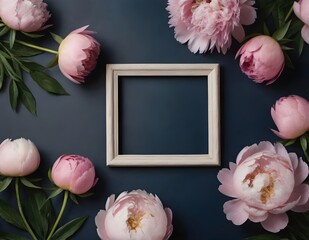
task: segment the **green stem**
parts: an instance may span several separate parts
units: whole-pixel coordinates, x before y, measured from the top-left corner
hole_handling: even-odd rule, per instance
[[[59,223],[65,209],[67,202],[69,194],[69,191],[66,190],[64,194],[64,198],[63,201],[62,206],[59,213],[57,218],[50,233],[47,238],[47,240],[51,240],[50,239],[54,233]]]
[[[43,51],[57,55],[58,55],[58,51],[57,51],[47,48],[42,47],[28,43],[23,41],[17,40],[14,41],[17,42],[25,46],[39,50]]]
[[[26,228],[26,229],[32,237],[34,240],[38,240],[31,228],[26,219],[23,212],[20,198],[19,187],[19,179],[20,178],[16,177],[15,182],[15,188],[16,196],[18,207],[18,209],[24,224]]]

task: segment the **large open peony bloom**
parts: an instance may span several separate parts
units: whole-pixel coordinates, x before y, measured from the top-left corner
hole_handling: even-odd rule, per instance
[[[231,35],[240,42],[244,39],[245,35],[242,25],[249,25],[255,22],[256,16],[256,12],[252,5],[256,2],[252,0],[168,0],[168,4],[167,9],[170,14],[169,27],[175,27],[175,37],[181,44],[188,42],[189,50],[194,53],[203,53],[208,50],[212,51],[215,47],[220,54],[221,50],[225,54],[231,44]]]
[[[236,198],[225,203],[223,207],[227,218],[237,225],[241,225],[248,219],[254,222],[260,222],[265,229],[271,232],[277,232],[286,227],[288,223],[288,216],[285,211],[291,210],[297,212],[304,212],[309,210],[309,186],[302,183],[308,177],[308,165],[294,153],[288,153],[284,146],[280,143],[273,145],[269,142],[262,142],[245,148],[238,154],[236,163],[230,163],[230,169],[225,168],[219,171],[218,178],[222,185],[219,186],[219,191],[224,194],[231,197]]]
[[[32,32],[41,30],[46,28],[45,23],[50,17],[49,11],[47,9],[47,4],[40,0],[0,0],[0,17],[3,22],[9,27],[13,29],[22,31],[27,32]]]
[[[132,239],[137,240],[167,240],[173,232],[172,217],[172,211],[168,208],[164,209],[162,203],[158,197],[141,190],[136,190],[134,191],[121,193],[115,201],[115,195],[111,195],[106,202],[105,210],[100,210],[95,219],[98,234],[101,240],[128,240]]]

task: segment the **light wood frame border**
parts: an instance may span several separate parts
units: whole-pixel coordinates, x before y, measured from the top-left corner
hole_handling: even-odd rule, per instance
[[[220,104],[219,100],[219,85],[220,77],[218,64],[107,64],[106,67],[106,151],[106,164],[113,167],[120,166],[196,166],[216,166],[220,165],[220,135],[219,108]],[[208,154],[164,155],[145,155],[119,154],[118,103],[118,78],[121,76],[207,76],[208,92]]]

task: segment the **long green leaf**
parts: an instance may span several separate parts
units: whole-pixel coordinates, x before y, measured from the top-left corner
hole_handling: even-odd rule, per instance
[[[40,87],[46,91],[54,94],[63,95],[68,95],[68,94],[65,90],[60,84],[57,80],[47,74],[47,73],[39,71],[30,71],[30,74],[32,78]]]
[[[291,23],[291,19],[290,21],[286,23],[283,27],[279,28],[276,32],[275,30],[274,34],[271,36],[278,41],[282,40],[285,36],[287,33]]]
[[[45,71],[47,68],[42,65],[32,61],[23,61],[23,64],[26,65],[24,66],[28,68],[28,72],[30,73],[30,71]]]
[[[12,54],[16,57],[30,57],[38,55],[43,53],[43,51],[36,49],[25,46],[20,44],[16,41],[14,44],[14,48],[12,49],[10,49]],[[6,42],[2,44],[6,45],[5,46],[9,47],[9,42]]]
[[[10,49],[12,49],[15,42],[16,34],[16,30],[12,29],[10,29],[9,41]]]
[[[31,226],[39,237],[41,239],[46,239],[47,233],[48,235],[49,228],[54,220],[54,211],[49,201],[47,203],[46,201],[46,197],[43,191],[42,191],[35,189],[29,189],[28,187],[27,192],[27,200],[25,210],[25,212]]]
[[[22,82],[17,82],[18,90],[19,88],[19,93],[21,100],[23,104],[27,109],[30,112],[34,115],[36,115],[36,102],[34,97],[31,92],[26,85]]]
[[[4,179],[0,181],[0,192],[4,191],[10,184],[12,181],[12,177],[5,177]]]
[[[41,189],[41,187],[35,185],[27,179],[23,177],[20,178],[22,184],[25,186],[30,188]]]
[[[18,235],[12,233],[0,232],[0,239],[3,240],[29,240],[29,239],[22,236]]]
[[[6,26],[4,27],[0,30],[0,37],[6,34],[10,29]]]
[[[4,67],[1,61],[0,62],[0,90],[2,88],[4,80],[5,74],[5,72]]]
[[[51,35],[54,40],[59,44],[61,43],[63,39],[62,38],[62,37],[54,33],[50,32]]]
[[[44,34],[37,34],[25,32],[20,32],[23,34],[28,37],[33,38],[39,38],[44,36]]]
[[[51,239],[52,240],[65,240],[72,236],[73,235],[81,228],[85,221],[86,221],[87,217],[79,217],[81,218],[77,218],[69,222],[58,229],[53,235]]]
[[[4,200],[0,199],[0,216],[3,220],[12,225],[20,229],[25,230],[25,228],[23,223],[21,217],[17,211],[7,203]]]
[[[19,95],[19,91],[16,83],[15,80],[11,80],[10,82],[9,91],[10,100],[10,104],[13,110],[16,111],[17,109],[18,100]]]

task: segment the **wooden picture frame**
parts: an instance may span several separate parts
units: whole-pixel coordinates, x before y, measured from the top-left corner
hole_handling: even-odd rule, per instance
[[[122,166],[210,166],[216,166],[220,165],[220,132],[219,109],[220,104],[219,99],[219,64],[107,64],[106,67],[106,154],[106,164],[111,167]],[[188,154],[164,155],[159,154],[151,155],[129,154],[119,154],[119,128],[118,123],[119,119],[118,106],[118,78],[122,76],[197,76],[203,76],[207,77],[208,91],[208,154]]]

